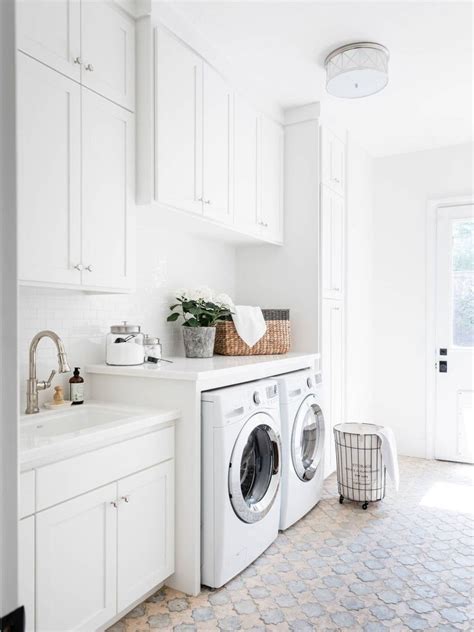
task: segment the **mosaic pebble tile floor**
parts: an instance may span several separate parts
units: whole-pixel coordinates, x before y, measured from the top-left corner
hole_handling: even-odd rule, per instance
[[[211,631],[249,630],[254,632],[267,630],[305,632],[329,630],[362,630],[368,632],[408,630],[474,630],[472,602],[474,554],[473,466],[409,458],[401,458],[401,488],[398,494],[388,487],[385,499],[364,511],[356,503],[338,504],[335,474],[325,481],[324,497],[317,507],[298,523],[280,535],[273,545],[253,564],[223,588],[215,591],[204,589],[198,597],[190,597],[168,588],[163,588],[110,628],[108,632],[147,632],[155,629],[182,632],[198,630]]]

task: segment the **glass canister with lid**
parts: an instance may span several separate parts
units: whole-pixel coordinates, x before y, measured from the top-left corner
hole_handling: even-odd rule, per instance
[[[152,363],[158,363],[162,358],[162,346],[159,338],[151,335],[144,335],[144,350],[145,362]]]
[[[106,364],[114,366],[134,366],[144,364],[144,337],[141,331],[141,326],[130,324],[125,320],[121,325],[117,325],[111,326],[111,329],[106,338]]]

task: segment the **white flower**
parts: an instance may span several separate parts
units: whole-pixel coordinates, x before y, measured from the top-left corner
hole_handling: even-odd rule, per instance
[[[175,298],[181,299],[182,298],[188,298],[189,292],[189,290],[185,288],[178,288],[180,289],[176,289],[174,293]]]
[[[232,301],[231,297],[224,293],[221,293],[214,298],[214,302],[218,305],[222,306],[227,307],[231,310],[234,306],[233,299]]]
[[[214,292],[209,287],[205,286],[201,286],[195,289],[193,293],[194,294],[192,298],[195,300],[201,300],[207,302],[213,301]]]

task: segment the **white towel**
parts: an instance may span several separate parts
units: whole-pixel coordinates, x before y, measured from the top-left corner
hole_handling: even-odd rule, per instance
[[[250,306],[234,306],[232,318],[238,334],[246,344],[250,347],[254,346],[263,336],[266,332],[267,327],[263,315],[261,308]]]
[[[382,459],[387,470],[388,475],[394,484],[396,490],[398,491],[399,487],[399,470],[397,452],[396,442],[394,434],[391,428],[387,427],[383,427],[373,432],[381,438],[381,447]]]

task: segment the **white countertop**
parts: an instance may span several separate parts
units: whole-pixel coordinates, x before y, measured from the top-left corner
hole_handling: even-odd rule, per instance
[[[146,364],[140,366],[126,367],[109,366],[105,364],[86,365],[85,369],[87,373],[148,378],[179,380],[185,380],[197,382],[204,381],[210,381],[216,378],[234,379],[239,380],[256,379],[264,375],[276,375],[293,370],[298,370],[304,366],[312,367],[319,358],[320,354],[291,352],[287,354],[277,355],[239,356],[226,356],[216,355],[211,358],[205,359],[178,357],[169,358],[173,363],[164,362],[158,365]]]
[[[173,409],[156,409],[126,406],[119,404],[92,402],[78,406],[70,406],[54,411],[45,410],[33,415],[21,415],[20,420],[20,468],[24,471],[124,440],[170,425],[180,417],[180,411]]]

